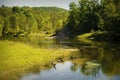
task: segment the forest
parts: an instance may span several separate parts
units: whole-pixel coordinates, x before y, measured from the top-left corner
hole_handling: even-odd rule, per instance
[[[74,2],[73,2],[69,5],[70,7],[70,11],[69,9],[70,16],[68,17],[68,21],[65,28],[64,28],[63,32],[65,32],[66,36],[70,36],[71,37],[76,36],[87,33],[94,33],[91,36],[98,40],[120,40],[120,0],[79,0],[78,4],[77,4]]]
[[[5,37],[9,37],[7,36],[13,37],[22,36],[26,36],[32,33],[48,34],[53,35],[68,37],[74,37],[78,36],[82,34],[89,33],[94,33],[91,35],[87,37],[92,37],[97,40],[107,40],[111,41],[115,40],[120,40],[120,16],[120,0],[79,0],[78,3],[72,2],[69,5],[70,8],[69,11],[61,8],[53,7],[29,7],[23,6],[25,7],[16,7],[18,6],[11,7],[1,6],[0,11],[0,36]]]
[[[32,33],[49,34],[54,34],[54,32],[61,30],[63,26],[63,23],[64,25],[68,15],[68,11],[67,10],[55,7],[26,7],[28,6],[20,7],[16,6],[12,7],[8,7],[3,5],[3,6],[0,7],[0,36],[5,37],[3,38],[8,37],[12,37],[27,36]]]

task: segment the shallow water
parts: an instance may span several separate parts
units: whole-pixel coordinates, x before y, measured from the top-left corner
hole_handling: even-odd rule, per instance
[[[63,48],[74,48],[83,49],[83,51],[79,52],[84,54],[82,55],[78,54],[74,56],[74,57],[69,60],[59,63],[57,63],[54,67],[50,67],[52,68],[46,70],[42,70],[36,74],[32,73],[26,74],[22,76],[21,80],[120,80],[120,56],[119,52],[120,53],[119,49],[120,49],[119,43],[100,42],[85,41],[81,41],[76,39],[72,40],[72,39],[70,40],[62,40],[58,41],[56,40],[52,41],[55,42],[51,44],[52,46],[56,46],[56,45]],[[77,59],[77,56],[81,56],[79,57]],[[50,46],[50,45],[47,45],[47,47]]]
[[[78,66],[76,70],[74,71],[73,72],[72,67],[74,67],[74,63],[71,61],[66,61],[62,63],[57,63],[55,67],[57,68],[52,68],[48,70],[44,70],[37,74],[30,73],[23,76],[21,80],[120,80],[120,75],[110,76],[105,75],[102,71],[101,68],[98,67],[94,68],[88,68],[84,70],[86,72],[81,72],[83,71],[83,67],[82,69],[83,66]]]
[[[26,38],[14,39],[10,39],[10,40],[18,42],[23,42],[21,43],[29,44],[32,46],[36,46],[40,48],[43,47],[48,49],[51,48],[61,48],[69,50],[73,49],[74,55],[66,60],[66,59],[60,62],[58,62],[53,66],[54,65],[43,66],[41,67],[45,67],[43,69],[39,69],[39,66],[36,66],[37,69],[34,69],[37,71],[32,70],[29,72],[27,72],[20,77],[20,80],[120,80],[120,43],[118,42],[98,42],[86,40],[86,41],[75,39],[60,40],[44,38],[34,37],[30,38]],[[80,51],[74,51],[75,48],[76,49],[76,48]]]

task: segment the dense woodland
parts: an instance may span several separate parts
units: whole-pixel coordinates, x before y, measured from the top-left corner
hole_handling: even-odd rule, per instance
[[[68,19],[68,23],[67,24],[65,29],[64,27],[64,32],[66,32],[65,34],[68,36],[75,36],[86,33],[95,32],[97,32],[92,36],[95,37],[97,39],[115,40],[120,40],[120,0],[79,0],[78,4],[77,4],[73,2],[70,5],[70,15]],[[97,34],[100,33],[102,34]]]
[[[99,39],[108,40],[120,40],[120,0],[79,0],[78,4],[73,2],[69,4],[70,8],[69,11],[60,8],[52,7],[16,7],[18,6],[13,7],[9,7],[1,6],[0,11],[0,34],[2,37],[15,36],[25,36],[31,33],[35,33],[54,34],[58,34],[62,32],[63,33],[59,36],[64,35],[68,37],[72,37],[80,35],[85,33],[89,33],[94,32],[95,34],[91,36],[93,37],[99,40]]]
[[[49,34],[53,34],[61,29],[62,29],[63,25],[63,23],[64,25],[68,15],[68,11],[60,8],[54,7],[25,7],[27,6],[21,7],[16,7],[18,6],[11,7],[7,7],[3,5],[3,6],[0,7],[0,36],[5,37],[11,37],[26,36],[31,33]]]

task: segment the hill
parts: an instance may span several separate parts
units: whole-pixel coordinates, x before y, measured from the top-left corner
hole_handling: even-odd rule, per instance
[[[5,7],[5,6],[0,8],[0,35],[4,37],[11,36],[22,36],[20,35],[24,36],[32,33],[51,34],[55,34],[54,33],[59,30],[63,27],[66,20],[68,16],[68,11],[64,9],[55,7],[25,7],[27,6],[21,7],[16,6],[12,7]]]

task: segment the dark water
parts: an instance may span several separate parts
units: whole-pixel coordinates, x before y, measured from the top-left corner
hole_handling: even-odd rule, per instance
[[[53,66],[48,68],[48,67],[37,71],[34,74],[34,71],[29,73],[22,76],[21,80],[120,80],[120,43],[118,42],[98,42],[86,40],[71,39],[63,40],[59,40],[47,38],[42,38],[36,37],[34,38],[27,38],[15,39],[13,40],[18,41],[35,46],[49,48],[57,48],[72,49],[76,48],[80,50],[78,51],[73,51],[74,55],[67,60],[62,61],[64,62],[59,62]]]

